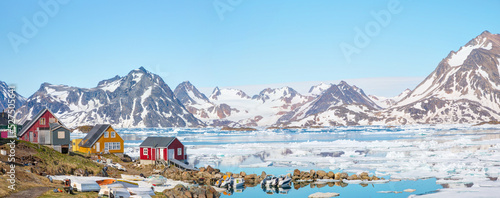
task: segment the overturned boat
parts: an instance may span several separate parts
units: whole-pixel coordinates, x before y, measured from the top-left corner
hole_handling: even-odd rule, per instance
[[[102,180],[96,180],[96,183],[100,186],[111,184],[116,182],[116,179],[104,179]]]
[[[126,180],[135,181],[142,181],[146,178],[139,176],[141,175],[133,175],[121,174],[122,179]]]
[[[239,188],[243,188],[245,183],[244,179],[240,178],[233,178],[232,176],[228,175],[224,175],[223,178],[219,179],[215,184],[216,187],[221,188],[235,188],[233,189]]]
[[[292,179],[287,175],[282,175],[278,177],[278,182],[277,186],[280,187],[289,187],[291,184]]]
[[[277,177],[273,175],[267,175],[261,182],[261,186],[266,187],[289,187],[291,183],[291,179],[290,177],[286,175],[282,175],[278,177]]]
[[[153,175],[149,177],[145,180],[147,181],[153,185],[154,186],[160,186],[164,185],[167,181],[167,178],[163,177],[165,176],[158,175]]]
[[[261,182],[261,186],[276,186],[278,183],[278,178],[273,175],[266,175],[266,176]]]

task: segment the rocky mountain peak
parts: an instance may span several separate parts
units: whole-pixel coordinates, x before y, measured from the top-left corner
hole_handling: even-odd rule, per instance
[[[220,97],[221,93],[220,89],[217,85],[212,92],[211,96],[210,97],[211,99],[215,99],[216,100],[219,95]]]
[[[285,87],[277,88],[267,88],[261,91],[258,95],[255,95],[251,98],[254,99],[261,100],[262,102],[266,102],[267,100],[272,99],[274,100],[279,99],[292,98],[298,95],[300,95],[297,91],[290,87],[286,86]]]
[[[479,40],[485,38],[489,39],[493,39],[494,41],[495,34],[490,33],[488,30],[486,30],[484,31],[473,40]]]
[[[53,112],[70,127],[81,125],[104,123],[109,123],[119,127],[191,127],[204,126],[204,124],[190,113],[186,109],[175,96],[166,83],[158,76],[149,72],[142,67],[132,71],[128,75],[120,78],[115,77],[101,82],[97,87],[88,89],[84,88],[80,88],[63,85],[51,85],[47,83],[42,84],[40,90],[31,96],[23,107],[19,109],[17,117],[20,121],[29,119],[41,109],[47,107]]]
[[[115,81],[120,79],[122,78],[118,75],[115,76],[115,77],[105,80],[100,81],[98,84],[98,86],[103,86]]]
[[[320,95],[321,93],[332,86],[332,84],[323,83],[323,82],[319,84],[311,87],[308,92],[310,94],[314,96]]]
[[[41,84],[39,90],[45,90],[45,88],[50,86],[53,85],[47,82],[45,82]]]
[[[11,96],[11,95],[8,84],[2,81],[0,81],[0,111],[4,111],[3,110],[8,108],[9,104],[9,100]],[[15,91],[14,90],[15,105],[15,109],[17,109],[23,105],[25,103],[26,99]]]
[[[499,118],[500,106],[500,78],[499,74],[500,50],[500,35],[490,33],[486,31],[470,41],[456,52],[452,51],[446,58],[441,61],[434,71],[409,94],[395,105],[390,112],[399,111],[405,111],[409,116],[404,118],[397,118],[394,120],[404,120],[400,123],[413,122],[416,120],[423,123],[467,123],[493,120]]]
[[[184,81],[177,86],[174,91],[174,95],[180,100],[182,104],[186,105],[201,104],[210,102],[208,98],[202,93],[193,85],[188,81]]]
[[[212,94],[210,97],[210,99],[214,100],[218,100],[222,99],[219,97],[224,97],[223,99],[251,99],[246,93],[241,90],[237,89],[229,88],[219,89],[217,86],[212,93]]]

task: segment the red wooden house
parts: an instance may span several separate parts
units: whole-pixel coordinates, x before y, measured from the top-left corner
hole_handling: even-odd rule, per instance
[[[156,160],[162,160],[168,161],[168,159],[174,159],[185,162],[187,156],[185,152],[186,150],[184,146],[177,138],[173,137],[148,137],[141,143],[140,148],[140,164],[154,164]]]
[[[18,136],[19,139],[48,146],[62,153],[68,153],[69,149],[70,139],[70,130],[61,123],[54,115],[49,109],[44,109],[37,114],[33,119],[26,122],[23,126]]]

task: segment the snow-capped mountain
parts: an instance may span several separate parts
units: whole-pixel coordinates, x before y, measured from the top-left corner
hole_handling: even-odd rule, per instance
[[[180,84],[176,87],[174,91],[174,95],[184,104],[191,105],[198,104],[202,104],[210,102],[208,98],[195,87],[188,81],[185,81]]]
[[[179,98],[190,97],[182,100],[186,108],[198,118],[206,122],[211,125],[220,126],[218,125],[245,126],[269,126],[275,123],[280,116],[304,104],[313,98],[309,96],[303,96],[296,91],[289,87],[275,88],[276,89],[266,88],[257,95],[251,97],[241,90],[228,88],[222,89],[216,87],[213,91],[208,100],[204,100],[204,95],[196,94],[198,91],[193,85],[188,82],[184,82],[177,86],[175,93]],[[188,90],[184,87],[190,87]],[[195,104],[191,101],[197,101]]]
[[[484,121],[496,120],[500,120],[500,68],[499,64],[500,60],[500,35],[486,31],[462,47],[456,52],[452,51],[446,58],[442,60],[434,71],[407,96],[400,101],[393,107],[384,113],[388,117],[384,122],[391,124],[426,123],[476,123]]]
[[[393,106],[398,102],[407,96],[412,91],[409,89],[407,89],[405,90],[397,96],[393,97],[386,97],[371,95],[369,95],[369,98],[379,106],[385,109]]]
[[[18,95],[18,104],[25,104],[17,111],[17,119],[22,121],[30,118],[45,107],[49,108],[65,123],[70,127],[90,124],[109,123],[119,127],[179,127],[218,126],[296,126],[300,127],[319,126],[362,125],[437,124],[476,123],[500,119],[500,35],[485,31],[455,52],[450,52],[430,75],[413,90],[407,89],[397,96],[391,98],[366,95],[360,88],[350,85],[343,81],[336,85],[323,83],[312,87],[304,96],[290,87],[268,88],[251,97],[241,90],[216,87],[208,98],[188,81],[180,83],[173,93],[159,76],[150,73],[143,68],[131,71],[126,77],[119,76],[99,82],[97,87],[88,89],[44,83],[36,93],[26,100]],[[0,81],[0,108],[5,108],[6,84]]]
[[[325,83],[321,83],[317,85],[311,87],[308,93],[311,95],[316,96],[323,94],[321,93],[326,90],[332,86],[332,84]]]
[[[9,91],[9,87],[5,82],[1,81],[0,82],[0,111],[2,111],[8,108],[10,96],[11,94]],[[26,99],[15,91],[14,90],[15,106],[14,104],[16,110],[17,109],[23,105],[25,103]]]
[[[88,89],[82,88],[72,87],[64,85],[52,85],[48,83],[42,84],[39,90],[28,99],[24,106],[19,109],[17,113],[18,119],[23,120],[29,119],[44,108],[48,108],[53,112],[69,127],[73,127],[82,125],[108,123],[118,127],[195,127],[204,126],[204,123],[197,119],[190,113],[186,109],[176,97],[167,84],[158,76],[149,72],[142,67],[132,71],[128,75],[121,77],[117,76],[113,78],[99,82],[97,87]]]
[[[277,125],[282,126],[298,126],[302,127],[307,126],[327,126],[350,125],[368,124],[376,118],[371,117],[371,112],[382,109],[366,95],[363,90],[355,86],[350,85],[344,81],[342,81],[336,85],[331,85],[313,100],[302,106],[284,115],[278,120]],[[311,90],[318,90],[317,87],[327,87],[323,85],[311,87]]]
[[[225,104],[221,104],[217,105],[213,103],[202,93],[193,85],[189,81],[185,81],[177,86],[174,92],[175,95],[183,104],[189,112],[199,119],[206,121],[221,119],[223,119],[232,114],[229,106]],[[221,92],[217,87],[213,92]],[[224,126],[228,123],[224,122]]]

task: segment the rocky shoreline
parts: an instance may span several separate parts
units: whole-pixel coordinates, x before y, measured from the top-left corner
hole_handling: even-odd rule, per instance
[[[241,178],[245,179],[245,185],[252,187],[258,184],[266,177],[267,173],[263,171],[260,175],[254,174],[248,174],[243,171],[239,173],[225,172],[220,172],[222,171],[209,166],[200,168],[199,171],[185,171],[175,168],[166,168],[164,176],[171,179],[200,184],[213,185],[214,183],[225,175],[230,175],[234,178]],[[343,172],[339,172],[335,173],[331,171],[327,172],[322,170],[301,171],[296,168],[293,173],[288,173],[288,175],[293,181],[298,183],[300,182],[322,180],[336,180],[340,182],[344,180],[356,180],[371,181],[384,180],[384,178],[380,178],[376,176],[371,176],[366,172],[358,174],[350,174]]]
[[[198,171],[186,171],[175,168],[166,168],[162,174],[169,179],[177,180],[192,184],[197,184],[200,186],[193,188],[188,188],[181,186],[177,186],[172,189],[166,190],[162,193],[167,196],[184,197],[219,197],[221,193],[217,193],[212,186],[221,178],[225,175],[230,175],[234,178],[243,178],[245,181],[245,187],[254,187],[260,185],[260,182],[266,177],[267,173],[263,171],[260,175],[256,174],[248,174],[245,172],[234,173],[230,172],[223,172],[219,169],[208,166],[200,168]],[[291,187],[298,189],[308,186],[321,188],[327,185],[331,187],[336,186],[346,187],[349,183],[343,182],[352,180],[371,181],[385,180],[386,179],[375,176],[371,176],[366,172],[358,174],[350,174],[343,172],[339,172],[335,173],[331,171],[318,170],[302,171],[296,169],[291,173],[286,174],[292,179],[292,183]],[[367,183],[359,183],[363,186],[367,186]]]

